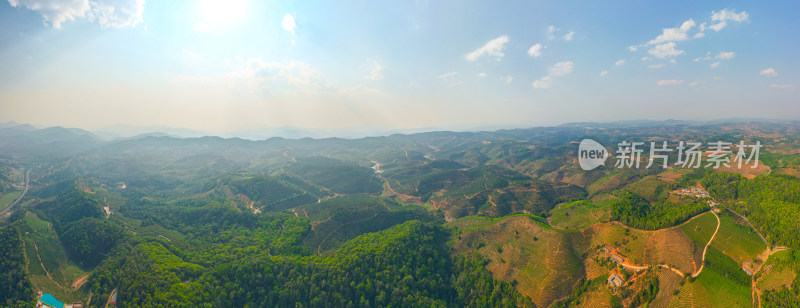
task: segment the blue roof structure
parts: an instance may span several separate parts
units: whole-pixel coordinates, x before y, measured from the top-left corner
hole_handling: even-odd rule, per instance
[[[48,293],[44,293],[41,298],[40,301],[45,304],[52,307],[59,308],[63,308],[64,304],[58,300],[52,295]]]

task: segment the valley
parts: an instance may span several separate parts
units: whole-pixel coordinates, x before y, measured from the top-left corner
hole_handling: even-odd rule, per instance
[[[65,302],[80,302],[92,308],[113,303],[129,306],[175,305],[268,306],[323,303],[417,306],[658,307],[763,307],[792,303],[798,289],[798,239],[792,235],[798,216],[800,178],[770,172],[741,174],[704,168],[600,168],[585,172],[578,167],[574,141],[589,136],[608,143],[621,137],[673,139],[675,134],[705,140],[719,138],[706,126],[655,123],[634,128],[593,126],[464,133],[442,132],[360,139],[282,140],[251,141],[205,137],[194,139],[155,137],[74,145],[79,148],[42,159],[27,152],[52,142],[30,130],[0,141],[27,145],[5,153],[31,184],[1,220],[6,240],[20,245],[2,251],[25,262],[10,265],[22,284],[14,300],[33,301],[37,290]],[[759,131],[782,135],[776,146],[768,143],[764,162],[771,170],[796,168],[786,163],[797,153],[782,151],[780,144],[800,141],[800,127],[792,123],[762,123]],[[729,138],[754,138],[744,132]]]

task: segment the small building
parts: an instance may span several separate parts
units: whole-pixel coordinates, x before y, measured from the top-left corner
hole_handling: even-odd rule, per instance
[[[620,264],[624,263],[624,259],[618,255],[614,254],[611,254],[611,260],[617,263],[621,263]]]
[[[625,283],[624,279],[618,275],[614,273],[612,273],[607,280],[608,284],[615,288],[619,288],[620,287]]]
[[[749,276],[753,276],[754,274],[753,270],[751,268],[752,266],[753,265],[748,262],[745,262],[742,267],[742,268]]]

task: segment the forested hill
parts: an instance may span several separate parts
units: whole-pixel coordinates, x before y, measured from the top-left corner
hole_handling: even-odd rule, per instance
[[[800,220],[800,123],[644,123],[612,125],[583,124],[489,132],[439,132],[354,139],[270,139],[257,141],[208,137],[187,139],[155,136],[103,142],[86,131],[70,129],[0,128],[0,203],[9,213],[0,217],[0,307],[32,303],[38,290],[67,302],[80,302],[89,307],[105,307],[113,297],[124,307],[477,307],[578,306],[662,306],[717,302],[724,306],[749,306],[755,293],[769,303],[789,303],[800,287],[793,281]],[[742,170],[680,167],[616,168],[611,163],[589,171],[581,170],[577,157],[578,144],[586,137],[612,148],[617,142],[628,141],[744,141],[764,143],[761,167]],[[630,283],[613,286],[606,280],[615,276]]]

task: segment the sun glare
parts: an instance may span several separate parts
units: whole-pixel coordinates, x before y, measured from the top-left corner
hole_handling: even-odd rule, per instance
[[[248,0],[200,0],[197,5],[197,20],[195,26],[195,30],[204,32],[221,31],[229,29],[244,18],[249,8],[250,4]]]

